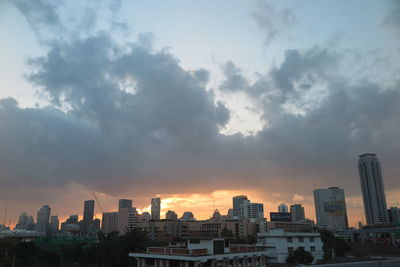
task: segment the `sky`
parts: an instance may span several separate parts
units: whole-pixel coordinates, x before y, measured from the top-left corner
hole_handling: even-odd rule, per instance
[[[72,214],[82,214],[84,200],[92,199],[94,191],[103,209],[109,211],[117,209],[118,198],[129,198],[140,211],[148,210],[151,197],[162,197],[162,212],[172,209],[180,215],[190,209],[198,219],[208,218],[216,207],[224,214],[231,207],[233,195],[246,194],[252,201],[264,203],[266,215],[275,210],[280,203],[302,203],[306,209],[306,217],[315,218],[313,189],[337,186],[344,189],[350,225],[365,221],[357,165],[357,155],[368,152],[377,153],[382,165],[388,206],[398,206],[400,201],[399,165],[400,151],[400,2],[363,0],[337,1],[269,1],[265,0],[143,1],[54,1],[2,0],[0,7],[0,219],[4,217],[7,208],[6,223],[14,224],[23,210],[34,216],[42,204],[50,204],[52,211],[63,219]],[[100,218],[100,207],[95,211]]]

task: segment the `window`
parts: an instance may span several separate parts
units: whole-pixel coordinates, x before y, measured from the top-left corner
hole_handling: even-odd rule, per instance
[[[293,251],[293,247],[288,247],[288,253],[292,253]]]
[[[304,237],[299,237],[298,240],[299,238],[299,242],[304,242]]]
[[[292,243],[293,242],[293,238],[291,237],[287,237],[287,241],[288,243]]]
[[[310,248],[311,252],[315,252],[316,249],[315,246],[311,246]]]
[[[314,237],[310,237],[310,242],[315,242],[315,238]]]

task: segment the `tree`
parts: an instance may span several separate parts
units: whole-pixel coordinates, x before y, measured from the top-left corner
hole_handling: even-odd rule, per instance
[[[314,258],[311,254],[311,253],[305,250],[301,246],[294,251],[290,253],[287,259],[287,263],[288,263],[309,264],[313,262]]]
[[[231,240],[235,238],[235,237],[232,231],[227,229],[228,228],[223,228],[221,232],[221,237],[222,237],[226,239]]]
[[[341,256],[345,256],[347,254],[346,253],[350,252],[352,248],[344,239],[337,237],[331,232],[325,229],[321,229],[320,231],[321,237],[321,239],[323,243],[324,257],[324,261],[331,259],[333,255]]]
[[[352,247],[343,239],[339,238],[335,238],[335,245],[334,250],[336,255],[338,256],[342,256],[342,257],[346,255],[346,253],[350,252],[352,249]]]

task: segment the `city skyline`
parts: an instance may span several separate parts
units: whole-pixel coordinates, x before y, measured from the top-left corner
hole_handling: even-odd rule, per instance
[[[144,2],[116,1],[15,0],[0,2],[0,59],[0,218],[14,225],[23,210],[33,216],[41,206],[47,203],[62,222],[71,214],[82,214],[82,202],[97,196],[104,210],[115,211],[118,199],[131,199],[139,210],[149,209],[149,199],[157,197],[163,198],[161,216],[171,209],[180,215],[190,209],[198,219],[209,217],[217,206],[223,214],[231,205],[231,196],[246,194],[253,203],[262,203],[266,216],[280,204],[302,204],[307,217],[315,219],[313,189],[336,187],[344,189],[350,226],[365,220],[361,187],[357,167],[357,155],[376,152],[384,166],[384,180],[387,208],[400,205],[399,163],[400,145],[397,138],[400,134],[400,51],[398,14],[400,7],[399,1],[352,0],[341,3],[335,1],[261,0],[219,2],[208,0],[191,3],[177,0]],[[99,207],[95,204],[93,214],[99,218]],[[88,218],[91,218],[92,203],[88,206]]]

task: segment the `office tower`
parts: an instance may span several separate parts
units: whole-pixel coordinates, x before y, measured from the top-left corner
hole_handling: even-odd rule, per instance
[[[305,221],[305,217],[304,206],[303,208],[301,204],[293,204],[295,205],[290,205],[290,211],[292,219],[292,222],[303,222]]]
[[[371,153],[359,155],[358,166],[361,185],[364,204],[365,215],[367,224],[380,224],[389,222],[385,195],[380,163],[376,155]]]
[[[259,219],[264,218],[264,213],[263,204],[257,203],[251,203],[250,200],[243,200],[242,204],[240,206],[240,218],[253,219]]]
[[[151,219],[154,220],[160,220],[160,211],[161,207],[160,206],[161,202],[160,198],[152,198],[151,201]]]
[[[101,220],[97,218],[93,220],[92,225],[93,229],[95,232],[99,230],[100,230],[101,226]]]
[[[27,226],[26,230],[33,231],[35,230],[36,226],[36,224],[35,224],[33,216],[29,216],[27,220]]]
[[[93,221],[94,211],[94,204],[95,204],[94,200],[88,200],[84,201],[83,221],[83,222],[89,224]]]
[[[193,221],[195,220],[194,217],[193,213],[189,211],[187,211],[183,213],[182,218],[183,221]]]
[[[134,224],[133,226],[135,220],[137,221],[138,214],[136,208],[132,206],[132,201],[128,200],[128,201],[124,200],[122,205],[121,206],[121,201],[119,201],[120,206],[119,207],[118,214],[117,231],[121,233],[121,234],[125,232],[128,228],[128,230],[132,230],[134,228]]]
[[[338,230],[342,230],[348,227],[348,222],[344,190],[337,187],[331,187],[327,189],[320,189],[314,190],[314,198],[316,214],[317,221],[317,225],[322,228],[330,228],[335,231]]]
[[[104,212],[102,218],[102,231],[105,233],[109,233],[118,231],[118,212]]]
[[[396,224],[400,224],[400,209],[397,207],[390,207],[388,210],[388,215],[390,223]]]
[[[234,196],[233,199],[233,216],[236,217],[240,217],[240,206],[242,205],[243,201],[248,200],[247,196],[243,195],[239,195],[241,196]]]
[[[285,204],[283,203],[279,205],[278,208],[278,212],[281,213],[288,213],[288,206]]]
[[[139,222],[139,217],[138,213],[129,213],[128,218],[128,227],[127,225],[128,230],[132,230],[136,228]]]
[[[58,232],[59,228],[59,221],[58,216],[51,216],[50,225],[50,229],[52,233],[54,233]]]
[[[46,234],[45,235],[49,234],[49,224],[51,209],[48,205],[43,205],[39,210],[37,214],[37,218],[36,231],[42,234]]]
[[[15,229],[22,229],[26,230],[27,229],[28,217],[27,213],[26,212],[22,212],[20,216],[19,217],[18,223],[16,224]]]
[[[132,200],[128,199],[119,199],[119,210],[124,209],[128,209],[132,208]]]
[[[176,220],[178,219],[178,215],[173,211],[171,210],[169,210],[167,211],[165,216],[166,220]]]

